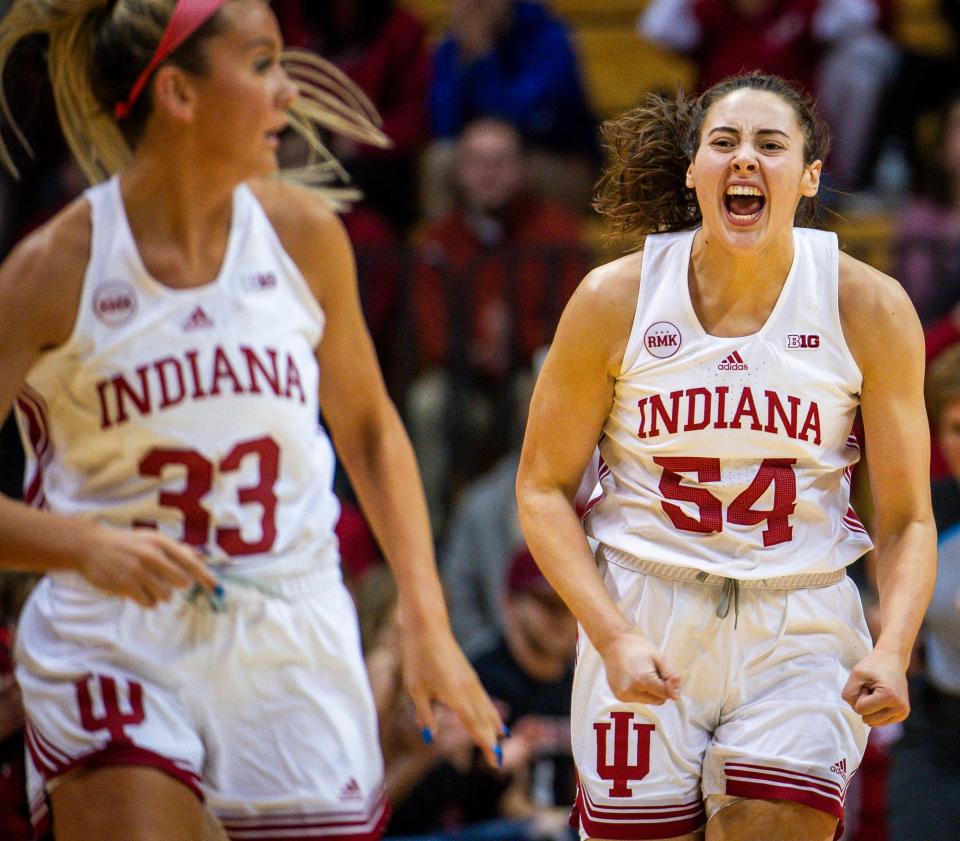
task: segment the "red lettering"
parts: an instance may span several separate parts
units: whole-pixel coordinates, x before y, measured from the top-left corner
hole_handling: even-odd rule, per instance
[[[270,360],[271,367],[269,372],[252,347],[241,346],[240,349],[246,359],[251,393],[261,394],[257,373],[259,371],[267,381],[273,394],[281,397],[280,383],[277,362],[277,354],[276,350],[269,348],[265,351]]]
[[[299,401],[302,405],[306,402],[306,398],[302,384],[301,377],[292,355],[286,354],[286,376],[287,384],[283,395],[288,398],[292,398],[292,393],[295,388],[299,395]]]
[[[224,378],[229,379],[232,383],[234,394],[243,394],[244,390],[236,374],[230,361],[222,347],[216,346],[214,353],[214,363],[212,381],[212,385],[210,391],[211,395],[220,395],[220,380]]]
[[[669,394],[672,402],[669,416],[660,395],[654,395],[650,396],[651,416],[651,422],[650,437],[657,437],[660,433],[657,423],[658,417],[662,420],[668,433],[677,433],[679,414],[679,401],[683,394],[683,391],[674,391]]]
[[[707,427],[711,419],[711,394],[709,390],[701,387],[686,390],[685,395],[688,401],[687,408],[687,420],[682,431],[698,431]],[[702,413],[700,419],[695,419],[696,414],[698,397],[703,397]]]
[[[201,384],[200,372],[198,362],[198,351],[193,349],[186,352],[186,356],[188,360],[190,367],[193,388],[192,399],[201,399],[207,396]]]
[[[797,438],[808,441],[807,435],[808,431],[814,432],[814,445],[820,445],[821,441],[820,420],[818,406],[814,401],[809,406],[805,420]]]
[[[767,424],[763,430],[769,433],[775,433],[780,432],[774,422],[774,413],[778,415],[788,437],[796,439],[797,418],[800,401],[797,397],[787,394],[787,399],[790,405],[790,418],[786,417],[786,412],[776,392],[766,389],[765,394],[767,401]]]
[[[729,386],[719,386],[716,388],[717,400],[717,414],[714,426],[717,429],[725,429],[730,426],[725,417],[726,403],[726,398],[729,391]]]
[[[155,362],[154,366],[160,386],[160,401],[158,409],[162,410],[178,404],[184,400],[186,393],[186,388],[181,363],[175,357],[165,357]],[[171,396],[171,392],[169,388],[166,373],[168,367],[175,373],[177,390],[175,396]]]
[[[117,409],[116,424],[125,423],[129,418],[125,397],[131,399],[140,415],[151,413],[152,409],[150,390],[147,376],[148,366],[140,366],[135,372],[140,380],[140,393],[136,392],[131,384],[121,375],[116,376],[110,381],[116,395]]]
[[[645,411],[648,398],[643,398],[638,401],[638,406],[640,417],[640,422],[638,430],[638,437],[642,439],[647,437],[647,432],[645,431],[646,421],[646,415]]]
[[[101,381],[97,383],[98,398],[101,414],[101,429],[106,429],[112,426],[107,405],[106,394],[106,389],[109,384],[109,381]]]
[[[750,426],[751,430],[759,431],[763,428],[760,422],[752,392],[749,387],[744,387],[737,407],[730,425],[731,428],[741,429],[740,419],[745,415],[749,415],[752,419]]]

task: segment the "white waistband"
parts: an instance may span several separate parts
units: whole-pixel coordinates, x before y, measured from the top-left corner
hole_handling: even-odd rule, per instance
[[[844,579],[847,571],[843,568],[831,572],[794,574],[753,580],[738,579],[693,568],[644,560],[618,549],[601,543],[597,550],[597,557],[609,563],[639,572],[673,580],[688,581],[717,586],[725,586],[727,581],[736,580],[740,588],[749,589],[791,589],[828,586]]]

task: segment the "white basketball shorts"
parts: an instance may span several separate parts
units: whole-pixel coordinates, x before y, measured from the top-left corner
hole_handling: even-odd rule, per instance
[[[78,768],[124,765],[151,766],[170,774],[194,791],[220,819],[232,841],[289,838],[378,839],[386,819],[382,765],[374,706],[362,657],[354,605],[343,584],[333,547],[321,557],[279,559],[248,577],[225,575],[223,609],[215,611],[203,597],[188,599],[181,595],[152,609],[98,592],[76,575],[62,574],[42,580],[27,603],[18,630],[18,672],[28,718],[28,783],[34,822],[41,830],[48,817],[45,795]]]
[[[716,616],[721,586],[661,578],[610,563],[600,565],[607,589],[624,615],[656,646],[682,678],[681,699],[658,706],[622,703],[611,693],[602,660],[583,632],[580,636],[572,705],[572,744],[581,787],[574,813],[582,838],[623,839],[665,839],[697,831],[705,825],[709,805],[730,798],[789,799],[834,815],[842,826],[845,789],[864,752],[869,728],[840,697],[852,667],[869,652],[871,645],[856,587],[848,577],[828,586],[797,589],[740,589],[738,612],[732,605],[726,618]]]

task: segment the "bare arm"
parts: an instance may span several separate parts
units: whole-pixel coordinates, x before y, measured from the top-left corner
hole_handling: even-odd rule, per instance
[[[533,395],[517,483],[520,522],[528,545],[548,580],[568,605],[605,661],[610,687],[621,700],[658,703],[677,695],[678,679],[654,647],[627,622],[612,601],[602,581],[574,506],[574,497],[612,405],[615,384],[633,320],[639,285],[640,255],[633,255],[591,272],[575,292],[563,314]]]
[[[389,399],[361,311],[352,249],[340,221],[313,197],[282,184],[269,189],[282,191],[282,203],[267,198],[267,207],[282,204],[288,209],[274,219],[286,247],[303,271],[327,316],[324,335],[316,355],[321,368],[321,407],[338,454],[347,471],[363,509],[391,567],[398,586],[400,615],[403,630],[405,678],[422,726],[435,727],[431,701],[438,700],[454,710],[492,764],[496,764],[496,743],[502,729],[500,718],[452,636],[436,567],[426,504],[412,446],[393,403]]]
[[[0,568],[37,572],[73,569],[106,592],[129,597],[148,607],[171,596],[174,588],[185,587],[195,580],[212,590],[217,584],[196,551],[156,532],[119,530],[99,525],[90,520],[31,509],[26,505],[0,496]],[[85,202],[77,202],[18,246],[0,268],[0,417],[5,417],[34,360],[44,351],[65,342],[74,324],[89,247],[89,209]]]
[[[910,710],[905,679],[911,652],[932,595],[936,572],[936,533],[930,504],[929,435],[923,398],[924,338],[916,313],[900,286],[893,280],[848,257],[841,262],[841,310],[845,335],[863,374],[861,405],[866,437],[866,453],[875,512],[876,565],[882,628],[873,652],[854,669],[843,695],[872,727],[904,720]]]

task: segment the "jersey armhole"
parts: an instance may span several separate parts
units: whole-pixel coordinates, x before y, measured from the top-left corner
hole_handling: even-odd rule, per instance
[[[277,255],[288,275],[295,292],[308,311],[316,320],[321,339],[325,328],[326,315],[299,266],[284,246],[281,238],[268,214],[252,189],[246,184],[242,184],[240,188],[245,194],[245,198],[250,202],[254,213],[258,215],[264,226],[269,245],[276,250]],[[319,346],[320,338],[316,344]]]
[[[31,371],[50,360],[56,359],[70,353],[79,344],[87,322],[88,313],[92,312],[92,302],[94,282],[99,266],[106,258],[101,241],[109,239],[108,225],[97,219],[102,214],[98,206],[97,197],[91,194],[96,190],[101,193],[107,189],[107,181],[81,195],[78,200],[86,203],[89,209],[88,255],[82,274],[76,308],[69,333],[63,342],[39,353],[27,374],[27,381]]]
[[[857,384],[856,394],[859,394],[862,388],[863,373],[849,345],[843,326],[840,308],[840,250],[836,234],[831,233],[832,240],[830,252],[831,266],[831,276],[834,280],[835,287],[832,291],[831,297],[831,317],[834,322],[834,328],[838,337],[838,344],[841,354],[849,366],[850,370]]]
[[[648,308],[663,281],[662,263],[671,261],[672,247],[681,247],[684,254],[689,255],[686,238],[692,239],[696,234],[697,228],[688,230],[647,235],[643,247],[638,291],[630,333],[618,373],[618,380],[635,369],[644,350],[644,336],[648,327],[645,319]],[[687,264],[685,259],[680,279],[684,283],[688,283]]]

